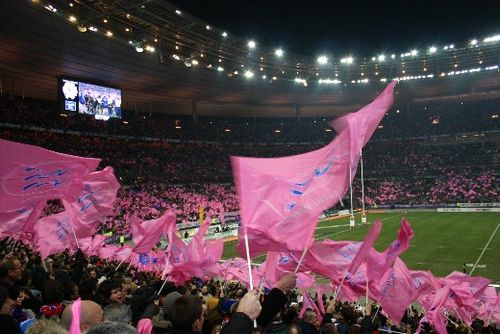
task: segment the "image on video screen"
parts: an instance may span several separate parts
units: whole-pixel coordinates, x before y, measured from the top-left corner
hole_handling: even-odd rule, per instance
[[[78,100],[79,106],[79,113],[94,115],[96,119],[106,120],[110,118],[121,118],[121,89],[106,87],[80,82],[79,85],[79,96]]]

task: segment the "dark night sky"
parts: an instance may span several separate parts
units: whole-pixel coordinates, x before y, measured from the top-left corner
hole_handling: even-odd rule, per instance
[[[368,57],[383,52],[403,52],[415,48],[427,48],[432,45],[441,46],[447,44],[465,42],[475,37],[481,38],[500,33],[500,0],[392,0],[382,1],[378,0],[310,1],[269,1],[256,0],[244,1],[214,0],[171,0],[170,2],[187,12],[219,28],[246,39],[255,39],[259,44],[274,48],[280,46],[286,51],[308,55],[314,55],[326,52],[343,56],[351,53],[355,55]]]

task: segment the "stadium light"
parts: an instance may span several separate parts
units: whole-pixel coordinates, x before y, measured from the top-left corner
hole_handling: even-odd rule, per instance
[[[227,37],[228,36],[227,32],[222,32],[221,36],[222,34],[222,37]]]
[[[378,59],[379,62],[384,62],[385,60],[385,55],[381,54],[382,55],[379,55],[377,59]]]
[[[275,55],[278,57],[282,57],[284,53],[284,51],[280,48],[275,50]]]
[[[250,49],[254,49],[256,46],[256,42],[252,40],[250,40],[247,45]]]
[[[224,68],[220,66],[218,66],[217,69],[217,71],[221,72],[224,71]]]
[[[328,57],[324,55],[317,57],[317,62],[322,65],[324,65],[328,63]]]
[[[500,41],[500,35],[493,35],[495,36],[488,37],[483,40],[484,43],[489,43],[496,42]]]
[[[341,63],[346,64],[352,64],[353,62],[353,57],[349,56],[350,57],[346,57],[341,59]]]
[[[418,55],[418,51],[414,49],[414,50],[411,51],[411,55],[413,56],[417,56]]]
[[[245,70],[244,76],[248,79],[249,79],[253,78],[254,74],[252,71],[248,70],[246,72]]]
[[[474,39],[470,41],[470,45],[474,45],[472,46],[477,45],[478,42],[477,39]]]
[[[429,48],[429,53],[432,54],[437,52],[437,47],[433,46]]]

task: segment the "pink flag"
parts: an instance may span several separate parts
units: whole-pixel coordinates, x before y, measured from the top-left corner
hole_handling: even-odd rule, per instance
[[[393,267],[386,271],[379,281],[373,284],[371,291],[373,298],[379,302],[388,316],[397,324],[399,323],[409,305],[412,303],[412,280],[410,272],[402,260],[396,257]]]
[[[44,201],[50,199],[62,199],[76,196],[80,189],[85,176],[96,169],[100,161],[99,159],[85,158],[59,153],[35,146],[18,143],[0,139],[0,211],[4,212],[17,209],[24,206],[28,206],[35,201]]]
[[[72,315],[70,328],[69,330],[69,334],[79,334],[81,333],[80,328],[81,306],[81,300],[79,297],[77,300],[73,302],[71,310]]]
[[[440,288],[439,282],[437,280],[430,271],[416,271],[410,270],[410,274],[412,281],[411,291],[412,295],[411,299],[414,300],[420,299],[420,297],[430,293],[434,290]]]
[[[347,272],[352,274],[356,272],[361,264],[363,263],[371,250],[373,245],[377,239],[381,229],[382,223],[379,221],[374,222],[366,236],[361,247],[354,258]]]
[[[107,245],[105,246],[100,248],[99,251],[99,257],[103,259],[111,259],[118,250],[119,248],[119,246],[115,245]]]
[[[151,319],[144,318],[144,319],[139,320],[138,324],[137,325],[137,330],[138,334],[151,334],[153,329],[153,325]]]
[[[42,200],[40,201],[31,203],[25,207],[17,208],[19,209],[4,212],[0,212],[0,233],[13,236],[17,239],[24,240],[28,243],[34,242],[34,230],[36,222],[41,215],[46,202]]]
[[[157,244],[160,239],[162,235],[166,233],[168,226],[175,225],[176,223],[176,219],[175,215],[170,212],[165,212],[162,217],[153,220],[145,221],[139,224],[136,222],[131,222],[131,228],[135,245],[134,252],[139,253],[147,253]]]
[[[376,128],[378,123],[393,102],[393,91],[395,83],[391,83],[374,101],[356,113],[346,116],[346,121],[340,121],[336,126],[344,128],[331,143],[320,149],[303,154],[279,158],[259,158],[231,157],[235,182],[240,200],[242,227],[238,249],[241,254],[245,254],[244,250],[243,235],[248,234],[251,256],[264,251],[302,250],[310,246],[318,218],[322,211],[339,202],[346,192],[350,183],[349,169],[356,170],[361,149]]]
[[[436,291],[436,292],[432,297],[432,301],[430,307],[426,309],[426,313],[424,317],[420,320],[420,324],[427,322],[433,326],[437,333],[442,334],[447,334],[446,325],[446,320],[442,314],[443,310],[443,306],[449,296],[450,291],[448,287],[444,287]],[[420,326],[416,333],[420,333],[421,327]],[[424,303],[421,305],[425,307]]]
[[[95,235],[94,237],[90,237],[79,239],[79,242],[80,248],[85,255],[89,256],[99,256],[99,252],[103,245],[107,237],[103,235]]]
[[[496,289],[493,287],[489,287],[487,288],[486,288],[483,294],[479,299],[480,303],[478,310],[478,314],[479,318],[483,320],[486,323],[489,319],[490,321],[490,315],[494,311],[496,300],[497,302],[497,296]]]
[[[304,270],[309,270],[326,277],[337,283],[341,281],[362,246],[362,242],[344,241],[322,240],[324,241],[314,243],[309,249],[304,258],[301,268]],[[300,253],[296,255],[300,257]]]
[[[76,242],[71,227],[68,215],[64,212],[39,219],[36,224],[37,242],[37,249],[40,253],[42,260],[49,256],[64,251],[65,249],[76,250]]]
[[[303,299],[303,305],[301,310],[299,313],[299,318],[302,319],[307,309],[311,309],[312,310],[316,313],[318,321],[320,324],[322,321],[322,316],[316,304],[309,294],[308,293],[306,289],[302,289]]]
[[[83,222],[88,223],[103,218],[110,213],[113,207],[116,197],[117,190],[119,189],[120,185],[116,179],[114,173],[113,168],[108,166],[101,171],[93,172],[84,177],[83,185],[80,189],[79,196],[72,201],[66,201],[69,205],[70,210],[66,209],[72,212]]]
[[[357,111],[358,112],[348,114],[334,120],[331,124],[337,133],[343,132],[344,130],[349,129],[351,145],[351,167],[355,172],[361,150],[367,143],[373,134],[385,114],[391,106],[394,98],[393,95],[394,88],[397,82],[393,80],[385,89],[373,102]]]
[[[319,311],[320,311],[323,316],[325,313],[325,309],[323,301],[323,292],[325,291],[325,287],[317,287],[317,298]]]
[[[410,241],[413,237],[414,233],[409,223],[406,219],[402,219],[397,239],[391,243],[387,249],[382,254],[373,249],[372,248],[367,257],[367,267],[369,278],[378,281],[381,277],[392,265],[398,256],[407,250],[410,245]]]

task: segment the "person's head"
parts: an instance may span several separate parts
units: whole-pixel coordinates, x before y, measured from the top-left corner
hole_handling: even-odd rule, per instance
[[[315,325],[317,321],[317,316],[316,312],[311,309],[307,309],[304,314],[303,319],[304,322]]]
[[[92,301],[86,300],[82,300],[81,303],[80,326],[80,329],[82,333],[86,332],[93,326],[97,325],[103,321],[103,311],[100,305]],[[62,314],[61,320],[61,324],[67,331],[70,328],[72,319],[72,310],[73,304],[69,304],[64,310]]]
[[[50,304],[61,303],[64,298],[64,287],[62,283],[53,279],[49,279],[43,284],[42,291],[42,298],[44,304]]]
[[[59,323],[53,320],[49,319],[38,319],[26,330],[26,334],[66,334],[69,332],[63,328]]]
[[[120,322],[106,322],[95,325],[88,330],[87,334],[136,334],[138,333],[137,329],[130,325]]]
[[[9,257],[0,262],[0,280],[8,282],[12,284],[22,279],[23,271],[23,267],[21,263],[17,258],[13,257]]]
[[[11,296],[8,289],[2,286],[0,286],[0,315],[12,315],[15,305],[15,300],[11,298]]]
[[[172,308],[176,300],[181,297],[181,294],[179,292],[175,291],[174,291],[170,293],[164,298],[163,304],[164,314],[165,319],[169,320],[170,318],[170,311]]]
[[[104,310],[104,317],[106,321],[115,322],[121,322],[125,323],[130,324],[132,320],[132,311],[129,305],[116,303],[112,303],[104,307],[103,312]]]
[[[194,331],[201,331],[203,325],[204,319],[202,302],[197,296],[191,295],[186,295],[180,297],[176,299],[169,311],[170,319],[174,327],[179,330]]]
[[[125,298],[122,285],[122,280],[114,278],[113,279],[107,280],[103,282],[99,285],[96,293],[102,300],[102,304],[105,305],[112,303],[123,303]]]

